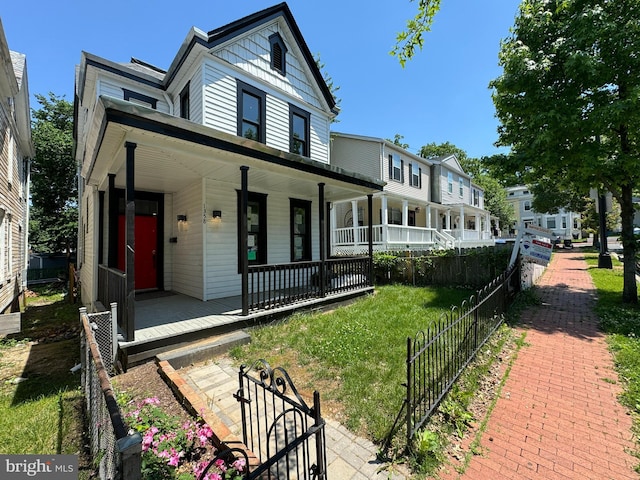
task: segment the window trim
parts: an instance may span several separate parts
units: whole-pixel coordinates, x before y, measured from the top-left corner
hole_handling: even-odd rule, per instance
[[[258,251],[256,261],[249,260],[248,265],[265,265],[268,263],[267,248],[268,244],[267,239],[267,194],[252,192],[248,192],[248,203],[258,203],[259,207],[258,220],[260,228],[258,232]],[[241,228],[240,224],[241,218],[241,200],[242,190],[237,190],[237,236],[238,246],[237,250],[238,254],[238,273],[241,273],[241,241],[240,236]]]
[[[395,154],[388,154],[389,168],[389,180],[401,183],[404,183],[404,161],[399,155]],[[399,178],[396,178],[395,175],[396,170],[395,163],[396,159],[399,160]]]
[[[459,177],[459,197],[464,197],[464,178],[460,176]]]
[[[294,122],[294,117],[297,116],[301,118],[305,121],[305,135],[306,139],[302,142],[303,145],[302,152],[297,154],[307,157],[310,157],[310,120],[311,116],[310,113],[294,105],[289,104],[289,128],[290,144],[289,149],[290,153],[296,153],[293,148],[294,142],[294,134],[293,130]]]
[[[312,208],[312,202],[310,201],[293,198],[290,198],[290,258],[291,262],[312,261],[312,255],[311,244],[312,230],[311,226],[312,220],[311,216]],[[304,209],[305,215],[305,222],[304,226],[305,232],[302,234],[296,234],[294,230],[295,210],[296,208]],[[295,239],[296,236],[302,236],[303,240],[303,257],[299,259],[294,259]]]
[[[243,114],[244,98],[245,93],[258,98],[260,111],[259,115],[258,136],[257,142],[266,143],[266,93],[253,86],[239,80],[237,80],[237,135],[244,138],[242,133],[244,120]]]
[[[184,119],[190,120],[190,82],[187,82],[185,86],[180,93],[179,97],[180,111],[180,117]]]
[[[286,55],[288,50],[280,34],[276,32],[269,37],[270,49],[270,65],[271,69],[279,73],[283,76],[286,76]],[[279,66],[276,62],[276,58],[275,51],[276,47],[280,47],[280,57],[281,61]]]
[[[157,99],[153,97],[148,96],[141,93],[124,88],[122,88],[125,101],[130,101],[130,99],[134,99],[149,104],[152,109],[157,109]]]
[[[414,163],[409,163],[409,175],[410,183],[409,181],[410,186],[417,187],[415,188],[422,189],[422,170],[419,165]],[[414,175],[414,169],[417,168],[417,171]],[[416,178],[414,181],[414,176]]]

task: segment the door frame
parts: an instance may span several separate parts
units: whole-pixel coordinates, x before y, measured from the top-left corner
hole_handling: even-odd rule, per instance
[[[156,201],[158,207],[157,210],[157,257],[156,280],[157,290],[164,291],[164,252],[165,248],[163,240],[164,236],[165,207],[164,202],[164,194],[155,192],[139,191],[135,190],[135,200],[143,200]],[[116,221],[111,224],[115,226],[115,232],[110,237],[110,242],[117,246],[119,235],[117,218],[121,214],[119,206],[114,214],[111,211],[109,215],[115,217]],[[125,189],[115,189],[117,200],[116,205],[120,205],[120,198],[124,201]]]

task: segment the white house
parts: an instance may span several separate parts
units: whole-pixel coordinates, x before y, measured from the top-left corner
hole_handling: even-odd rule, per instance
[[[25,55],[9,50],[3,27],[0,21],[0,313],[19,312],[19,299],[26,287],[26,271],[28,259],[29,182],[30,160],[34,155],[31,133],[31,122],[27,70]],[[19,319],[14,316],[3,318],[0,314],[0,334],[13,332],[20,330]]]
[[[144,321],[141,300],[145,291],[165,292],[205,302],[240,297],[242,316],[311,299],[339,298],[346,293],[363,294],[372,289],[369,271],[370,253],[356,259],[342,259],[339,266],[328,259],[327,214],[330,203],[381,192],[384,183],[364,175],[339,169],[330,163],[330,124],[337,113],[336,104],[287,5],[283,3],[207,32],[192,27],[167,71],[135,59],[120,63],[83,52],[76,74],[76,150],[80,173],[79,265],[83,304],[96,308],[117,299],[120,326],[127,341],[134,341]],[[339,283],[331,273],[339,267],[341,272],[350,272],[348,282]]]
[[[387,183],[383,192],[374,194],[371,216],[374,249],[383,251],[398,250],[423,250],[490,245],[494,243],[490,230],[490,213],[484,209],[484,193],[462,169],[454,155],[432,159],[425,159],[409,152],[385,139],[337,132],[331,132],[331,164],[377,178]],[[369,214],[364,197],[334,204],[331,211],[332,239],[333,252],[337,254],[365,251],[368,243],[367,231]]]
[[[553,231],[555,236],[567,239],[575,239],[582,238],[581,217],[579,213],[572,212],[561,209],[556,214],[540,213],[533,210],[533,195],[528,186],[522,185],[506,188],[507,197],[507,201],[514,206],[516,220],[514,225],[509,226],[510,231],[505,233],[505,235],[512,234],[517,231],[517,226],[522,225],[533,224]]]

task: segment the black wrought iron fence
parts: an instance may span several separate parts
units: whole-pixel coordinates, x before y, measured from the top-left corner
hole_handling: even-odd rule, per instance
[[[444,314],[424,331],[418,332],[414,338],[407,338],[407,374],[405,408],[408,445],[419,429],[424,425],[455,382],[480,349],[504,320],[504,314],[520,287],[519,268],[517,263],[459,306]]]
[[[260,459],[260,465],[246,476],[247,479],[313,479],[326,480],[325,422],[321,415],[320,398],[317,390],[313,395],[313,403],[310,407],[301,396],[286,371],[280,367],[272,369],[266,361],[260,360],[251,367],[241,367],[239,374],[239,390],[235,396],[240,403],[243,429],[243,442]]]

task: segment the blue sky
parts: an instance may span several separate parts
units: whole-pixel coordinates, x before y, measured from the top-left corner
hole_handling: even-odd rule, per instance
[[[516,14],[519,0],[444,0],[423,48],[404,68],[390,54],[396,35],[416,12],[416,3],[408,0],[325,0],[321,2],[290,0],[288,4],[312,53],[318,54],[339,90],[341,112],[332,130],[391,139],[400,133],[413,153],[426,143],[450,141],[474,158],[497,153],[497,122],[488,83],[499,75],[498,56],[500,40],[508,35]],[[0,13],[10,50],[26,53],[32,108],[39,108],[32,95],[52,92],[73,102],[74,70],[83,50],[119,63],[135,57],[164,69],[168,68],[191,26],[208,31],[274,4],[279,1],[249,0],[221,1],[112,0],[105,2],[70,0],[5,2]]]

